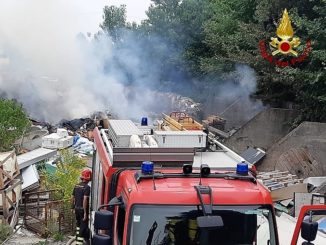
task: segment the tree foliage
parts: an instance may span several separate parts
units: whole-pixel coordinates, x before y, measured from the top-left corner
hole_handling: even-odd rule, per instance
[[[47,189],[58,189],[63,191],[64,196],[64,200],[69,204],[72,193],[74,187],[79,181],[80,175],[83,168],[86,167],[86,162],[82,159],[69,152],[68,150],[64,150],[60,152],[61,156],[61,160],[57,163],[57,167],[56,171],[52,173],[50,172],[44,172],[46,184]]]
[[[220,77],[233,70],[236,64],[247,64],[256,71],[258,83],[257,95],[266,103],[278,107],[295,107],[302,110],[302,119],[326,122],[326,79],[325,75],[326,45],[326,0],[290,0],[286,1],[276,0],[182,0],[153,0],[147,12],[148,18],[139,25],[129,25],[121,16],[118,22],[112,17],[105,18],[101,28],[118,29],[122,26],[129,28],[138,36],[146,39],[148,53],[161,61],[160,75],[162,80],[171,79],[168,75],[174,67],[182,73],[200,80],[208,79],[218,83]],[[271,37],[276,37],[276,30],[284,8],[288,9],[295,33],[301,40],[301,44],[298,48],[299,53],[303,51],[306,41],[311,38],[312,44],[312,51],[304,62],[289,67],[281,68],[270,63],[262,58],[259,48],[259,40],[266,40],[267,46]],[[159,43],[152,41],[158,37],[163,41]],[[125,11],[115,11],[124,17]]]
[[[100,26],[104,32],[110,36],[114,42],[118,42],[121,38],[120,31],[123,28],[125,28],[127,24],[126,19],[126,5],[122,5],[118,7],[116,6],[105,6],[103,12],[104,10],[103,17],[103,22]]]
[[[25,129],[30,123],[22,106],[13,100],[0,99],[0,151],[3,151],[12,149],[14,141],[18,138],[22,136]]]

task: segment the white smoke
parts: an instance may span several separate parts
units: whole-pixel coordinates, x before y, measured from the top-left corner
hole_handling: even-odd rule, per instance
[[[257,80],[255,72],[252,68],[245,65],[236,65],[234,72],[228,74],[228,77],[219,84],[215,85],[209,84],[202,89],[203,94],[205,95],[204,110],[204,116],[212,114],[218,115],[226,119],[226,129],[228,130],[240,127],[246,122],[252,118],[265,108],[261,101],[250,97],[256,92]]]
[[[160,86],[160,65],[155,56],[149,61],[144,53],[147,44],[139,41],[129,33],[124,33],[125,43],[121,46],[116,46],[104,35],[95,38],[81,34],[77,35],[81,30],[84,34],[90,29],[94,28],[94,21],[99,25],[101,18],[94,20],[90,12],[95,11],[102,11],[101,5],[104,0],[0,0],[0,96],[16,99],[21,102],[32,117],[54,123],[64,118],[69,119],[86,116],[96,111],[109,110],[122,118],[139,118],[146,115],[154,108],[164,111],[164,102],[146,86],[156,88]],[[190,90],[196,98],[200,98],[200,92],[207,101],[205,105],[207,113],[219,113],[238,97],[243,96],[249,101],[249,95],[255,91],[256,85],[255,75],[250,68],[241,65],[236,72],[235,83],[229,82],[219,86],[207,86],[201,82],[199,86],[192,86],[192,82],[186,79],[182,83],[177,77],[170,87],[172,92],[175,87],[179,86],[178,92]],[[161,42],[159,37],[152,37],[153,47],[163,46],[168,50]]]
[[[29,1],[9,0],[1,0],[0,6],[0,94],[10,98],[14,98],[21,102],[31,116],[52,122],[56,122],[63,118],[69,119],[87,115],[98,110],[110,109],[124,117],[134,117],[144,113],[142,104],[148,103],[146,95],[147,91],[142,92],[142,100],[135,99],[131,101],[128,97],[131,92],[121,83],[124,79],[122,71],[111,69],[108,73],[103,70],[104,63],[110,63],[113,58],[112,45],[108,40],[93,42],[77,35],[78,28],[87,21],[81,19],[85,15],[77,16],[79,4],[85,9],[93,5],[95,1],[77,0],[68,1],[62,0],[51,1],[47,0],[33,0]],[[139,66],[133,57],[129,57],[124,65],[132,65],[136,71]]]

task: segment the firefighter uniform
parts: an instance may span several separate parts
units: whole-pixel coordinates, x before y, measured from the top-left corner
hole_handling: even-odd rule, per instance
[[[75,213],[76,218],[77,234],[77,241],[79,240],[78,237],[82,237],[85,241],[88,241],[90,237],[90,234],[88,226],[88,217],[89,213],[88,206],[88,199],[90,195],[90,187],[87,182],[89,182],[91,177],[91,173],[90,170],[84,170],[82,173],[81,177],[82,181],[75,186],[72,194],[73,198],[73,203],[72,203]],[[84,201],[84,198],[87,198],[86,213],[85,213],[83,205]]]

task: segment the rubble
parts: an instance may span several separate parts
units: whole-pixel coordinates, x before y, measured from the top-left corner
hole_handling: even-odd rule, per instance
[[[205,126],[210,126],[216,129],[224,131],[225,129],[226,120],[225,119],[220,117],[216,115],[211,115],[206,118],[206,119],[202,121]]]
[[[63,120],[59,122],[58,126],[62,128],[66,128],[66,129],[74,132],[82,128],[85,129],[91,130],[95,128],[95,126],[94,119],[88,118],[78,118],[80,119],[67,120]]]
[[[325,184],[326,184],[326,176],[321,176],[323,177],[309,177],[304,180],[304,183],[307,183],[311,185],[316,188],[319,187],[320,187]]]
[[[279,201],[288,199],[293,198],[293,193],[296,192],[308,192],[307,185],[306,183],[303,183],[303,179],[300,179],[295,175],[290,174],[288,171],[281,171],[275,170],[277,171],[265,172],[260,172],[257,176],[258,180],[260,180],[271,192],[271,194],[273,201]]]
[[[32,125],[24,134],[20,139],[16,140],[15,145],[19,152],[22,148],[23,149],[30,151],[35,149],[41,147],[42,143],[42,137],[49,134],[49,132],[47,129],[40,126],[38,126]]]

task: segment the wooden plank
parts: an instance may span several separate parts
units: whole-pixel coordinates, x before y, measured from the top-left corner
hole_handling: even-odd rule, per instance
[[[301,184],[297,184],[291,185],[286,187],[271,191],[271,194],[273,201],[278,201],[287,199],[292,198],[295,192],[300,192],[305,193],[308,191],[307,188],[307,184],[305,183],[299,183]]]
[[[17,158],[14,151],[12,151],[5,159],[0,162],[0,189],[5,189],[8,184],[11,181],[18,176],[20,172],[19,171],[17,160]],[[4,169],[7,168],[7,169],[10,168],[10,172],[8,172]],[[9,164],[9,160],[14,164]],[[6,167],[5,166],[6,162],[7,163],[10,165],[6,165]],[[9,159],[13,158],[12,159],[12,160]]]

